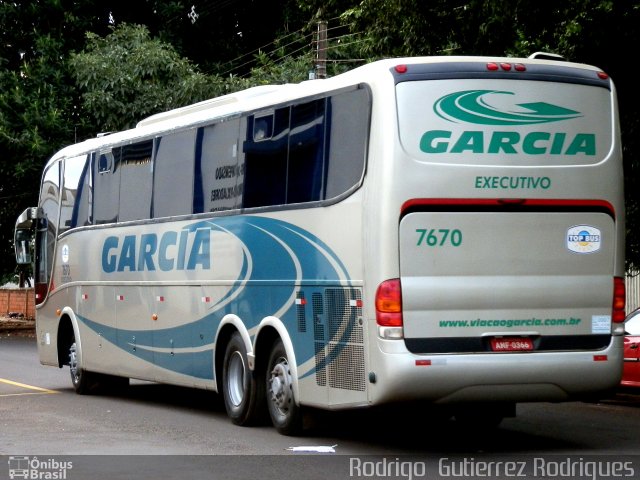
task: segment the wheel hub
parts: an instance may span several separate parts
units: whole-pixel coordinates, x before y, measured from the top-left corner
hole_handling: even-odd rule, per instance
[[[242,402],[244,398],[245,386],[244,384],[245,380],[245,368],[244,361],[240,352],[234,352],[234,353],[229,362],[229,372],[227,384],[230,399],[234,406],[239,406]]]
[[[275,406],[282,410],[286,410],[291,401],[292,392],[291,383],[291,378],[289,373],[287,364],[280,362],[275,365],[271,372],[270,383],[270,387],[271,399]]]
[[[78,377],[78,362],[76,345],[74,342],[69,349],[69,360],[70,372],[73,379],[77,381]]]

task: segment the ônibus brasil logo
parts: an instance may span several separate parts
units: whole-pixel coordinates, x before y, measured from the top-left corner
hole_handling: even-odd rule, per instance
[[[420,148],[423,152],[432,154],[445,153],[471,153],[547,155],[595,155],[596,149],[595,134],[581,132],[577,133],[556,131],[531,131],[523,135],[515,129],[509,130],[464,130],[460,133],[447,130],[430,130],[423,134],[420,143]],[[517,95],[513,92],[492,90],[470,90],[451,93],[436,100],[433,109],[438,116],[450,122],[503,127],[516,127],[565,121],[583,116],[580,112],[545,102],[513,103],[515,108],[511,111],[491,105],[490,98],[499,95]]]

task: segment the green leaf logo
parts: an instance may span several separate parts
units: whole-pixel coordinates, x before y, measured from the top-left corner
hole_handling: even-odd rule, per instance
[[[484,97],[492,94],[507,95],[516,95],[512,92],[491,90],[469,90],[452,93],[439,98],[434,105],[434,110],[437,115],[448,121],[456,123],[460,122],[485,125],[526,125],[547,123],[566,120],[582,116],[580,112],[544,102],[522,103],[514,105],[521,108],[516,111],[504,111],[490,105]]]

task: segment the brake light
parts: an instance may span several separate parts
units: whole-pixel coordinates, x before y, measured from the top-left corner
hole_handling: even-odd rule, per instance
[[[612,312],[612,321],[615,323],[620,323],[624,322],[625,318],[625,294],[626,294],[624,278],[620,277],[614,277],[614,284]]]
[[[511,71],[512,69],[519,72],[523,72],[526,71],[526,67],[523,63],[518,63],[512,64],[508,62],[499,62],[501,63],[493,62],[488,62],[486,65],[486,69],[489,71]]]
[[[376,318],[377,324],[381,326],[402,327],[403,323],[402,314],[401,290],[400,279],[392,279],[382,282],[378,287],[375,298],[376,312]]]

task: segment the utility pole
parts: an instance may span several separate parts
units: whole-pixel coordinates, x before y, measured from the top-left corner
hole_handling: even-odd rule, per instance
[[[318,24],[315,59],[316,61],[315,69],[316,73],[315,78],[322,79],[326,78],[327,74],[326,72],[327,50],[327,21],[319,21]]]

